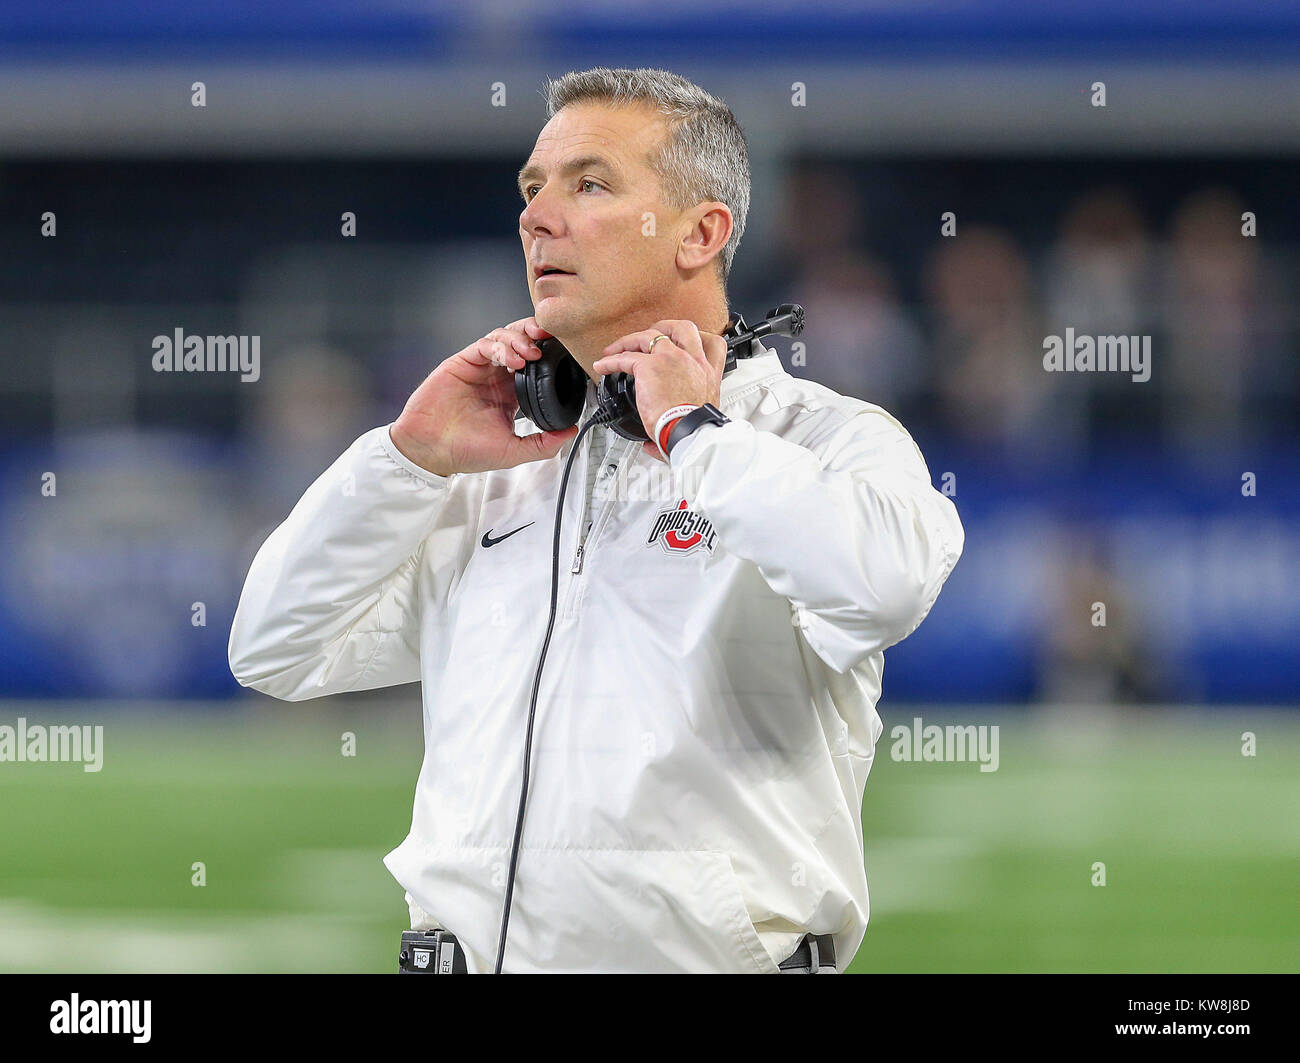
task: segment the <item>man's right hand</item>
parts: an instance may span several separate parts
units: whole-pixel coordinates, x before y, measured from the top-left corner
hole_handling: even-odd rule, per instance
[[[518,406],[512,373],[542,355],[535,343],[551,335],[529,317],[493,331],[441,362],[413,393],[388,432],[396,448],[412,462],[439,476],[507,468],[553,456],[579,431],[576,426],[556,432],[543,432],[520,438],[513,433],[513,416]]]

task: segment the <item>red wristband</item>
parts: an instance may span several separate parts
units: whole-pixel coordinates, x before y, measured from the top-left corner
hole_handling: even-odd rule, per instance
[[[666,444],[668,436],[672,429],[679,420],[681,420],[681,416],[669,420],[663,427],[660,432],[658,440],[658,445],[661,451],[666,454],[667,450]]]

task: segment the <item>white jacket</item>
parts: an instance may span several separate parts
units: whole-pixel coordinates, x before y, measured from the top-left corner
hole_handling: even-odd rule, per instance
[[[922,455],[901,425],[883,409],[785,373],[775,352],[761,346],[723,379],[720,407],[732,423],[704,426],[673,449],[670,468],[618,438],[592,498],[585,497],[586,454],[576,459],[565,502],[557,618],[538,697],[530,788],[506,953],[506,971],[676,971],[773,972],[806,932],[834,935],[841,970],[862,942],[869,913],[860,810],[881,724],[877,711],[885,649],[911,633],[926,615],[964,547],[964,533],[952,501],[933,489]],[[506,470],[438,477],[406,460],[382,426],[364,433],[311,487],[259,550],[247,577],[229,638],[229,663],[240,684],[292,701],[422,680],[425,748],[409,836],[384,861],[415,905],[464,942],[471,972],[493,969],[520,784],[527,709],[548,615],[555,504],[569,443],[557,457]],[[574,564],[580,531],[589,522],[581,566]]]

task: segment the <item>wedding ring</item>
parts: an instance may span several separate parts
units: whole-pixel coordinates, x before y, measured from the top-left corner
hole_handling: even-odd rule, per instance
[[[654,345],[661,339],[667,339],[671,341],[671,337],[664,334],[660,334],[653,339],[650,344],[647,353],[652,353]]]

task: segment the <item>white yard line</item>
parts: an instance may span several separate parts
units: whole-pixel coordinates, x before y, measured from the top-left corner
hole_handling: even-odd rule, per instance
[[[315,850],[287,852],[273,878],[283,911],[209,914],[198,910],[79,908],[53,906],[28,898],[0,898],[0,972],[162,973],[315,972],[356,970],[357,956],[373,955],[384,919],[401,922],[407,915],[401,892],[373,850]]]

